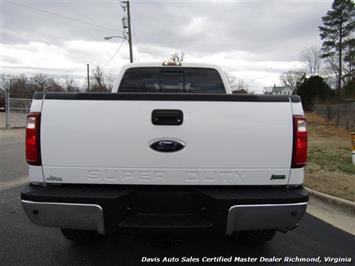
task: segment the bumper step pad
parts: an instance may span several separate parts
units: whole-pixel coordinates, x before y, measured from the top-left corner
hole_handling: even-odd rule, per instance
[[[121,227],[138,228],[207,228],[212,226],[212,223],[201,217],[197,215],[193,214],[146,214],[140,213],[124,221],[120,225]]]

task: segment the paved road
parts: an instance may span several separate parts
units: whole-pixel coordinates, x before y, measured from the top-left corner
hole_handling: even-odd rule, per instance
[[[355,237],[328,224],[308,214],[304,218],[300,226],[286,235],[279,233],[272,242],[262,247],[257,247],[242,245],[223,238],[186,239],[172,242],[172,247],[162,247],[160,242],[145,238],[125,237],[117,235],[113,235],[99,242],[82,246],[74,244],[64,239],[58,229],[38,227],[30,223],[25,215],[19,202],[19,197],[21,186],[9,189],[0,189],[0,265],[137,265],[143,257],[174,257],[193,256],[197,258],[218,256],[265,257],[283,257],[287,256],[312,257],[352,257],[354,261]],[[27,171],[23,156],[23,147],[22,132],[15,137],[1,135],[0,150],[0,186],[5,187],[4,183],[19,180]]]
[[[25,157],[25,147],[24,143],[25,139],[24,133],[24,129],[15,129],[13,130],[0,130],[0,183],[3,182],[12,181],[16,179],[27,175],[28,168],[26,164]]]
[[[11,112],[8,117],[8,122],[10,126],[10,127],[14,128],[19,127],[24,127],[26,124],[26,119],[27,115],[28,114],[24,113]],[[5,112],[0,112],[0,129],[4,129],[6,126]]]

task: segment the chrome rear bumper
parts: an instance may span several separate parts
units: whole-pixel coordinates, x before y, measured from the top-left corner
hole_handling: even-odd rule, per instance
[[[57,227],[71,229],[76,229],[96,231],[100,234],[105,234],[104,219],[103,211],[101,206],[94,204],[63,203],[41,202],[22,200],[22,204],[25,211],[30,220],[35,224],[43,226]]]
[[[101,234],[107,234],[114,232],[129,234],[155,234],[156,232],[178,234],[186,233],[217,234],[226,234],[230,235],[237,231],[272,229],[287,231],[296,226],[304,214],[309,197],[307,191],[301,187],[290,188],[282,187],[175,187],[165,186],[161,187],[149,186],[142,187],[130,186],[76,185],[48,186],[44,187],[29,185],[21,193],[22,204],[27,215],[32,222],[38,225],[72,229],[96,231]],[[144,219],[135,219],[143,216]]]
[[[104,219],[103,211],[101,206],[94,204],[82,204],[41,202],[37,202],[22,200],[22,204],[25,211],[30,220],[35,224],[45,226],[96,231],[100,234],[105,234]],[[244,205],[235,205],[231,207],[228,212],[227,218],[226,235],[230,235],[238,231],[270,229],[276,229],[286,231],[295,227],[303,216],[306,210],[307,202],[302,203],[280,204]]]
[[[307,204],[309,202],[302,202],[300,203],[276,204],[239,205],[235,205],[229,208],[227,221],[226,234],[230,235],[237,231],[259,230],[268,229],[275,229],[283,231],[287,231],[295,227],[303,216],[306,210]]]

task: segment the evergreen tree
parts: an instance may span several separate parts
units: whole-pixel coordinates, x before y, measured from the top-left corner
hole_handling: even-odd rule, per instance
[[[327,84],[322,77],[318,76],[312,76],[312,77],[304,79],[304,81],[298,85],[297,92],[297,94],[301,97],[303,105],[307,108],[312,108],[313,104],[316,102],[318,103],[323,102],[329,99],[333,96],[333,91]]]
[[[335,56],[337,57],[337,66],[333,66],[333,68],[336,68],[337,86],[338,93],[340,93],[343,75],[343,66],[344,56],[346,49],[353,40],[354,39],[355,19],[355,13],[354,4],[353,0],[334,0],[332,6],[332,10],[328,11],[326,15],[322,18],[323,26],[319,27],[320,32],[320,36],[323,41],[322,48],[322,58],[331,58]]]
[[[344,61],[347,67],[344,79],[345,82],[347,83],[352,80],[355,80],[355,38],[352,38],[347,42],[348,46],[344,56]]]
[[[351,99],[351,98],[355,100],[355,79],[351,79],[353,80],[349,80],[345,86],[344,85],[343,93],[342,93],[345,99]]]

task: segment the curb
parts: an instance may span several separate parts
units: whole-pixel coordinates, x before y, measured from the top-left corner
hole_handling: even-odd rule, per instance
[[[7,131],[14,129],[24,129],[27,127],[25,126],[17,126],[15,127],[9,127],[8,129],[1,127],[0,126],[0,130]]]
[[[4,182],[0,182],[0,192],[14,188],[25,184],[29,184],[30,182],[28,176],[26,176],[10,181]]]
[[[305,187],[310,194],[310,196],[318,199],[329,204],[339,208],[351,214],[351,215],[355,215],[355,202],[354,202],[337,197],[331,195],[316,191],[307,187]]]

